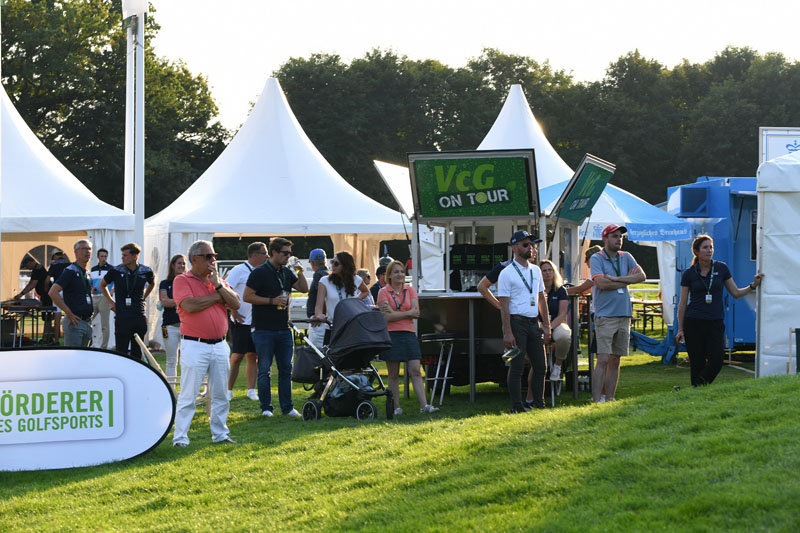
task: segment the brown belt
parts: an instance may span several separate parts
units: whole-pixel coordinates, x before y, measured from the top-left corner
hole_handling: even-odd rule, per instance
[[[524,321],[538,324],[539,320],[539,317],[529,317],[522,315],[515,314],[511,314],[510,316],[511,318]]]

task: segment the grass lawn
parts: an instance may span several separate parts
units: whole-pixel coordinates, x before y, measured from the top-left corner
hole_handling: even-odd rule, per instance
[[[439,414],[419,415],[414,398],[403,400],[407,414],[393,421],[360,422],[346,417],[304,422],[283,417],[261,418],[257,403],[245,399],[243,367],[228,423],[238,445],[212,445],[203,406],[199,406],[190,434],[190,448],[172,448],[169,438],[148,455],[125,462],[83,469],[36,472],[0,473],[0,531],[102,530],[115,531],[381,530],[392,531],[444,530],[623,531],[795,531],[800,529],[800,454],[797,447],[800,434],[800,380],[795,375],[757,380],[726,366],[712,387],[691,390],[687,367],[666,366],[648,355],[638,354],[625,359],[615,404],[589,405],[587,392],[577,402],[564,392],[559,408],[516,415],[505,414],[509,398],[496,384],[480,385],[477,404],[469,404],[468,387],[454,387]],[[298,386],[294,392],[298,407],[306,395]]]

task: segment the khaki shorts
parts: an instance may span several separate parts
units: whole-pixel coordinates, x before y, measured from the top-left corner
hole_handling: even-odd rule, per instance
[[[595,331],[597,343],[597,353],[621,356],[628,356],[628,349],[630,338],[630,317],[596,317],[595,322]]]

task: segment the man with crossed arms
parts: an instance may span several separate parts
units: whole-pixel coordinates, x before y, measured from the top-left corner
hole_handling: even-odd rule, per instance
[[[500,304],[504,346],[509,349],[516,345],[521,351],[511,362],[508,373],[508,388],[512,403],[511,413],[518,413],[530,410],[522,403],[521,388],[521,381],[524,371],[526,353],[530,360],[534,375],[530,381],[533,392],[533,408],[544,409],[544,387],[547,368],[543,344],[550,342],[550,323],[541,271],[538,266],[530,264],[528,260],[532,255],[532,237],[526,230],[517,230],[510,239],[514,259],[500,274],[498,281],[498,297]],[[541,312],[542,328],[539,325],[540,308]]]

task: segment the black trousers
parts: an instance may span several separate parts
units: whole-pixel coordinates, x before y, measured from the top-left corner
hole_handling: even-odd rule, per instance
[[[511,327],[517,346],[521,349],[521,353],[511,361],[508,373],[507,383],[513,409],[522,409],[521,382],[525,368],[525,355],[529,357],[533,370],[532,387],[534,407],[544,407],[544,394],[546,370],[546,361],[543,343],[543,333],[537,322],[530,322],[510,317]]]
[[[706,385],[712,383],[722,368],[724,353],[724,333],[725,329],[723,320],[709,320],[685,317],[683,323],[685,342],[690,361],[691,375],[691,382],[692,386]]]
[[[133,339],[134,332],[138,334],[144,341],[147,330],[147,321],[145,316],[141,315],[131,317],[115,318],[115,333],[116,351],[124,354],[128,354],[131,358],[139,360],[142,355],[139,345]]]

